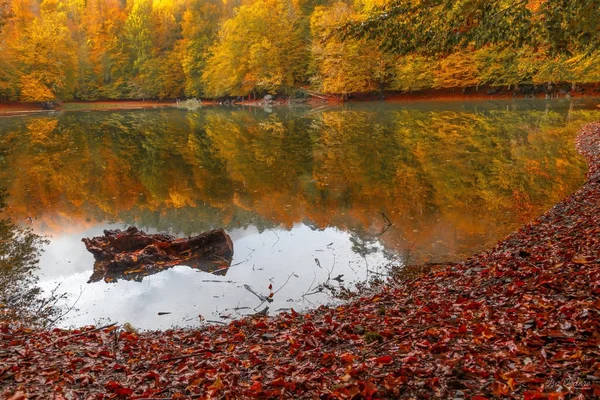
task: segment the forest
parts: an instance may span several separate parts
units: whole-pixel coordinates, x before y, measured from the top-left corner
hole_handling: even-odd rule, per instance
[[[574,90],[579,86],[600,83],[600,55],[597,22],[600,18],[600,1],[534,0],[521,1],[445,0],[49,0],[0,0],[0,100],[30,102],[115,99],[217,98],[223,96],[260,96],[268,93],[296,97],[304,96],[307,89],[346,97],[355,93],[379,93],[385,91],[414,91],[431,89],[500,88],[510,90],[527,85],[541,91]]]

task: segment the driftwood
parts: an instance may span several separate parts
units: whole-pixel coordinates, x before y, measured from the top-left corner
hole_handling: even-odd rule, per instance
[[[165,234],[147,234],[133,226],[124,231],[118,230],[104,230],[104,236],[82,239],[87,249],[95,256],[94,271],[88,283],[103,280],[107,282],[113,282],[119,279],[141,281],[146,276],[151,275],[178,265],[184,265],[218,275],[225,275],[231,263],[233,252],[233,245],[229,236],[221,229],[209,231],[196,236],[185,238],[178,238]]]

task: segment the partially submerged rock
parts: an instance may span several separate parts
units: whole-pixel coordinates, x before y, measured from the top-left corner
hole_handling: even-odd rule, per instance
[[[228,234],[222,229],[212,230],[193,237],[179,238],[166,234],[148,234],[134,227],[131,227],[124,231],[118,230],[105,230],[103,236],[82,239],[87,249],[95,256],[94,271],[88,282],[96,282],[102,279],[107,282],[112,282],[120,279],[142,281],[145,276],[151,275],[178,265],[182,265],[219,275],[225,275],[231,263],[233,252],[233,244]]]

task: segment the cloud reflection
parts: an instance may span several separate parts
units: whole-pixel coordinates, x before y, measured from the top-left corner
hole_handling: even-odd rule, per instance
[[[344,274],[345,283],[366,279],[365,265],[383,265],[386,261],[381,244],[375,244],[376,251],[363,257],[352,251],[351,235],[334,228],[315,230],[303,224],[296,224],[289,230],[280,229],[260,231],[254,226],[230,232],[236,251],[228,275],[223,277],[181,266],[145,278],[143,282],[121,281],[109,284],[102,282],[86,284],[94,259],[86,250],[80,237],[99,233],[115,225],[99,225],[79,235],[68,234],[55,237],[41,260],[41,286],[48,291],[61,282],[61,289],[69,294],[68,302],[74,302],[83,291],[76,305],[77,311],[72,313],[62,322],[62,326],[79,326],[110,321],[123,323],[128,322],[141,329],[164,329],[174,326],[198,326],[201,322],[200,315],[206,320],[226,321],[250,313],[261,303],[259,299],[243,287],[244,283],[266,296],[269,292],[268,287],[271,282],[275,291],[289,279],[287,285],[274,296],[274,301],[269,306],[271,311],[293,308],[299,310],[334,301],[326,293],[319,293],[302,299],[309,288],[325,281],[330,273],[332,277]],[[170,312],[171,314],[158,316],[158,312]]]

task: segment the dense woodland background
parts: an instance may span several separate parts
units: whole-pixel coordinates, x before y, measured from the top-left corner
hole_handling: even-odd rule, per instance
[[[303,87],[344,96],[352,93],[391,90],[409,91],[436,88],[457,88],[487,86],[513,88],[518,85],[538,85],[548,91],[555,89],[557,83],[573,85],[600,82],[600,61],[599,40],[600,1],[538,0],[521,1],[445,0],[357,0],[351,1],[309,0],[0,0],[0,100],[40,102],[53,100],[144,99],[261,95],[267,93],[299,95]]]

